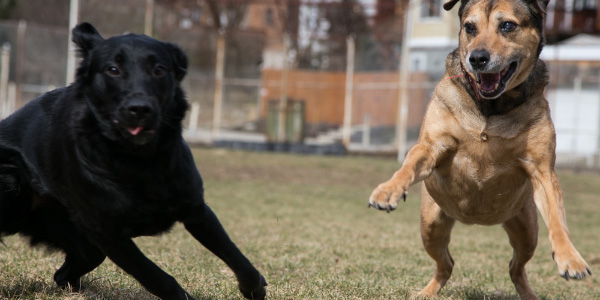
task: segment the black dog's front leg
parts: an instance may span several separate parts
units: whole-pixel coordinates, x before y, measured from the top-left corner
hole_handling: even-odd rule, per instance
[[[143,254],[131,239],[121,239],[119,240],[98,238],[93,239],[96,244],[114,263],[132,276],[138,281],[151,293],[163,300],[194,300],[177,282],[174,278],[162,270]]]
[[[254,267],[231,240],[223,228],[216,216],[208,206],[205,205],[195,213],[190,214],[188,218],[183,222],[187,230],[205,247],[220,258],[230,267],[235,274],[239,284],[239,289],[247,299],[264,299],[266,295],[265,287],[267,284],[264,278]]]

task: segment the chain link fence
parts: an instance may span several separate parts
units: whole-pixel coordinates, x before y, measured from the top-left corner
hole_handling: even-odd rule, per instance
[[[46,92],[65,85],[66,71],[66,59],[68,35],[66,28],[54,28],[30,24],[24,21],[14,22],[0,22],[0,43],[3,47],[1,65],[1,72],[0,81],[2,100],[2,116],[5,116],[31,99]]]
[[[354,2],[282,1],[217,1],[223,15],[244,12],[234,27],[215,29],[206,1],[154,1],[151,36],[178,44],[189,55],[190,67],[183,83],[191,108],[185,121],[185,136],[190,142],[232,146],[254,149],[272,149],[280,144],[288,145],[282,148],[301,152],[340,153],[347,151],[366,153],[392,154],[398,151],[400,86],[400,62],[403,27],[403,1]],[[0,46],[5,45],[0,63],[0,114],[4,117],[38,95],[66,84],[68,28],[38,25],[34,22],[2,21],[0,25]],[[600,66],[578,62],[568,63],[549,61],[551,80],[547,93],[557,131],[559,164],[589,169],[600,169],[600,99],[599,82]],[[143,33],[146,29],[144,9],[149,1],[108,1],[106,6],[95,0],[80,0],[80,21],[91,21],[104,37],[130,32]],[[416,142],[424,113],[434,87],[440,79],[444,66],[440,64],[438,73],[410,72],[408,88],[408,110],[405,130],[409,145]],[[135,14],[129,12],[132,5],[139,7]],[[388,3],[383,8],[374,3]],[[217,65],[222,54],[222,66]]]

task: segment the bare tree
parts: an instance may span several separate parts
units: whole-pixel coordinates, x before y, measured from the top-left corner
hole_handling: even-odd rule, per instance
[[[244,19],[249,1],[238,1],[208,0],[204,0],[208,6],[212,19],[214,29],[220,32],[230,29],[235,29],[239,28],[241,23]]]
[[[4,1],[0,1],[0,19],[7,19],[11,16],[11,12],[12,12],[16,5],[16,0],[2,0]]]

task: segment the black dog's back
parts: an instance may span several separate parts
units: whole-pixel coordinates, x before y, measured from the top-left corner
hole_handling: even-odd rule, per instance
[[[69,88],[62,88],[50,92],[34,99],[29,102],[15,113],[0,122],[0,147],[7,149],[12,149],[12,154],[6,153],[0,157],[0,163],[9,162],[22,166],[26,166],[28,174],[35,179],[44,180],[38,176],[42,176],[45,174],[35,170],[40,170],[40,164],[52,160],[54,139],[53,136],[59,134],[53,126],[58,120],[52,121],[56,114],[56,111],[60,110],[59,104],[59,100],[69,94]],[[36,188],[42,189],[41,193],[47,192],[43,187],[45,182],[36,183]]]
[[[47,187],[46,173],[38,171],[45,169],[42,165],[52,161],[55,155],[53,149],[55,139],[51,136],[57,133],[53,128],[52,119],[59,100],[68,95],[67,88],[61,88],[43,95],[29,102],[16,113],[0,122],[0,237],[20,233],[27,237],[32,245],[42,244],[54,249],[64,249],[69,247],[65,239],[80,238],[76,226],[71,222],[69,214],[65,206],[59,202]]]

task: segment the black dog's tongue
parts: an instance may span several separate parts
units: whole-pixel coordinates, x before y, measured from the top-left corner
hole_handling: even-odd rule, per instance
[[[492,91],[496,90],[500,82],[501,78],[501,74],[500,72],[498,73],[480,73],[480,89],[484,91]]]
[[[143,127],[141,126],[137,126],[135,127],[131,127],[127,128],[127,129],[131,135],[135,136],[139,134],[143,129]]]

